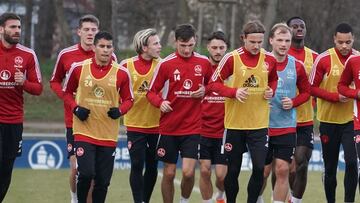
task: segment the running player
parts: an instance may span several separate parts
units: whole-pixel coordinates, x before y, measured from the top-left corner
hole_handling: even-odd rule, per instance
[[[17,156],[21,156],[22,150],[23,114],[24,116],[23,99],[23,91],[33,95],[40,95],[42,91],[43,87],[41,83],[41,74],[38,61],[34,51],[20,44],[19,43],[21,35],[21,20],[19,16],[14,13],[3,13],[0,17],[0,76],[0,163],[0,201],[1,203],[4,199],[10,184],[14,162]]]
[[[179,152],[182,158],[181,203],[187,203],[192,191],[194,184],[195,167],[198,157],[198,148],[201,129],[201,102],[205,92],[204,86],[211,77],[211,65],[207,57],[201,55],[193,51],[196,43],[195,36],[195,30],[192,25],[186,24],[177,26],[175,33],[176,52],[168,56],[159,63],[153,78],[147,97],[152,104],[161,110],[160,125],[160,136],[157,148],[157,156],[160,161],[164,162],[163,177],[161,185],[163,200],[164,203],[172,203],[174,198],[174,180],[176,172],[176,165]],[[162,90],[162,96],[159,95]]]
[[[156,30],[152,29],[144,29],[135,34],[133,42],[134,47],[138,55],[124,60],[119,64],[128,69],[130,73],[135,99],[134,105],[131,109],[124,117],[124,124],[127,128],[127,133],[128,149],[130,153],[131,164],[130,177],[130,182],[134,203],[148,203],[150,199],[157,177],[156,146],[159,134],[159,126],[160,110],[149,103],[146,98],[146,94],[149,88],[150,81],[153,75],[156,66],[160,59],[161,44],[158,36]],[[143,175],[144,163],[145,165],[145,171]]]
[[[343,71],[345,61],[357,52],[352,49],[354,38],[352,27],[346,23],[341,23],[335,28],[334,39],[335,47],[330,49],[319,55],[315,62],[310,76],[311,90],[311,95],[317,97],[317,118],[320,122],[320,137],[322,145],[322,152],[325,170],[324,173],[324,186],[327,202],[331,203],[335,202],[336,187],[337,183],[336,177],[340,145],[342,145],[344,150],[345,166],[344,188],[345,192],[344,202],[354,202],[355,193],[357,185],[357,178],[358,174],[356,153],[355,144],[353,137],[354,132],[353,121],[353,102],[347,97],[337,92],[337,84]]]
[[[294,203],[300,203],[306,188],[307,180],[308,164],[311,157],[313,146],[313,112],[314,112],[312,103],[313,99],[311,97],[307,102],[297,107],[297,123],[296,134],[297,138],[295,151],[290,170],[289,180],[291,192],[291,201]],[[304,41],[306,36],[306,25],[304,20],[300,17],[292,17],[287,21],[287,25],[292,28],[292,40],[290,49],[288,54],[295,57],[298,60],[304,63],[305,68],[307,75],[309,75],[313,64],[318,54],[304,45]]]
[[[246,144],[250,152],[253,167],[247,190],[248,194],[247,202],[256,202],[260,193],[263,183],[265,159],[268,149],[268,137],[269,111],[270,113],[269,101],[272,97],[277,85],[276,60],[273,56],[261,48],[264,38],[265,29],[261,22],[257,21],[251,21],[244,25],[242,37],[245,45],[225,55],[212,77],[213,83],[209,84],[209,89],[213,90],[228,98],[225,101],[225,118],[224,118],[226,142],[224,146],[228,161],[228,171],[225,180],[225,190],[228,203],[234,203],[239,189],[238,180],[242,162],[242,154],[246,149]],[[226,86],[222,83],[225,82]]]
[[[107,191],[111,178],[114,165],[115,150],[117,145],[119,126],[119,118],[127,112],[131,107],[133,103],[133,97],[131,89],[130,76],[127,70],[120,67],[115,61],[111,60],[113,52],[112,35],[106,32],[98,32],[94,38],[94,48],[95,56],[82,62],[74,64],[64,85],[64,102],[73,109],[74,116],[73,119],[73,130],[76,152],[78,174],[77,193],[79,203],[85,203],[87,198],[92,179],[94,180],[94,188],[92,194],[92,198],[93,202],[100,203],[105,202]],[[72,97],[76,92],[76,98]]]
[[[52,77],[50,81],[50,86],[53,91],[59,98],[63,100],[64,94],[62,90],[62,85],[63,81],[68,73],[73,63],[80,62],[86,59],[94,57],[93,45],[94,37],[98,30],[99,24],[99,20],[95,16],[91,15],[83,15],[79,20],[78,28],[77,33],[80,38],[80,42],[79,43],[64,49],[59,53],[56,63],[54,68]],[[64,103],[64,114],[66,130],[66,134],[68,157],[70,161],[70,174],[69,179],[71,199],[71,203],[77,203],[76,186],[76,177],[77,173],[76,166],[76,158],[74,154],[74,139],[72,125],[72,121],[73,117],[71,107]]]
[[[225,203],[224,179],[227,171],[226,158],[223,150],[223,144],[222,140],[224,131],[224,103],[225,99],[216,92],[211,92],[206,94],[202,102],[202,128],[200,140],[200,180],[199,184],[202,197],[204,203],[208,202],[212,202],[213,188],[211,180],[211,165],[215,164],[215,177],[216,175],[215,185],[218,190],[216,197],[216,203]],[[225,35],[222,31],[216,31],[211,34],[208,39],[207,48],[209,55],[209,59],[211,63],[213,72],[217,68],[218,64],[224,55],[227,49],[227,42]]]
[[[274,97],[271,102],[270,120],[269,127],[269,149],[266,160],[265,175],[265,182],[272,169],[276,177],[276,181],[273,190],[273,202],[278,203],[285,202],[289,188],[289,174],[290,164],[293,158],[296,142],[296,107],[309,100],[310,94],[310,87],[303,63],[297,60],[292,56],[288,55],[288,50],[290,49],[292,34],[292,29],[282,22],[274,25],[270,32],[269,37],[270,44],[272,45],[272,52],[277,60],[278,85]],[[295,94],[298,88],[299,93]]]

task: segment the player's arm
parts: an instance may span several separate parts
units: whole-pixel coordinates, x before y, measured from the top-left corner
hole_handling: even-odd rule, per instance
[[[41,73],[37,57],[36,57],[35,53],[32,53],[32,57],[29,60],[27,66],[26,73],[26,77],[24,77],[23,88],[23,90],[33,95],[40,95],[43,89],[43,86],[41,82],[42,78],[41,77]]]
[[[65,68],[62,59],[63,54],[59,54],[59,55],[55,64],[52,76],[50,80],[50,87],[53,92],[61,99],[63,99],[64,95],[64,93],[62,90],[62,83],[66,75]]]
[[[219,93],[219,95],[230,98],[235,98],[236,96],[237,88],[231,88],[224,85],[224,80],[225,80],[233,74],[233,58],[231,53],[227,53],[220,62],[218,66],[212,75],[212,76],[209,83],[206,87],[206,93],[213,91]]]
[[[77,105],[77,104],[74,98],[74,92],[75,94],[78,87],[81,71],[81,66],[75,66],[70,69],[69,74],[66,78],[64,84],[63,90],[64,94],[63,98],[65,103],[71,107],[71,109],[74,109]]]
[[[330,92],[326,90],[319,87],[322,81],[325,74],[329,74],[327,69],[325,63],[326,57],[318,57],[315,61],[311,73],[309,77],[311,87],[310,90],[310,94],[315,97],[316,97],[332,102],[339,102],[339,96],[340,96],[338,92]]]
[[[276,59],[272,56],[267,56],[265,60],[269,64],[268,71],[269,71],[268,76],[268,87],[271,88],[272,92],[271,98],[272,97],[275,95],[275,90],[276,92],[278,78],[276,66]]]
[[[127,69],[121,68],[120,69],[117,74],[117,88],[119,92],[121,101],[120,104],[119,108],[121,115],[123,115],[127,113],[131,108],[133,105],[134,98],[132,90],[132,86],[130,80],[130,75]]]
[[[150,85],[149,91],[147,92],[146,96],[149,102],[153,105],[158,108],[160,108],[161,104],[165,101],[160,95],[160,93],[164,86],[165,81],[168,81],[168,78],[166,76],[166,70],[167,69],[163,68],[161,61],[157,66],[151,82]],[[168,90],[163,90],[166,91]]]
[[[307,101],[310,97],[310,85],[303,63],[296,61],[297,83],[296,81],[296,84],[299,91],[298,95],[294,98],[292,99],[293,105],[293,107],[295,107],[299,106]]]
[[[354,81],[353,74],[353,67],[356,67],[354,63],[353,62],[352,57],[350,57],[345,64],[345,67],[343,71],[337,87],[338,88],[338,92],[343,95],[350,98],[359,99],[359,89],[353,89],[348,86]]]

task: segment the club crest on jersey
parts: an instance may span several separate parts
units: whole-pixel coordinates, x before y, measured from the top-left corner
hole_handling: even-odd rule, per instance
[[[22,68],[23,66],[22,67],[23,62],[23,58],[19,56],[16,56],[14,60],[15,65],[13,66],[17,68]]]
[[[183,84],[183,87],[187,90],[191,89],[191,88],[193,84],[193,83],[190,79],[186,79]]]
[[[295,74],[293,70],[288,70],[287,75],[287,79],[295,79]]]
[[[95,97],[100,98],[104,97],[105,93],[105,91],[102,87],[98,86],[96,86],[93,88],[93,92],[95,96]]]
[[[202,76],[202,69],[201,65],[197,65],[194,67],[195,75],[196,76]]]
[[[159,148],[157,151],[157,155],[160,157],[164,157],[166,153],[166,152],[164,148]]]
[[[1,79],[6,81],[6,80],[10,79],[11,75],[10,71],[6,70],[2,70],[0,73],[0,77]]]
[[[84,149],[82,147],[78,147],[80,148],[77,148],[76,153],[77,156],[79,157],[84,155]]]

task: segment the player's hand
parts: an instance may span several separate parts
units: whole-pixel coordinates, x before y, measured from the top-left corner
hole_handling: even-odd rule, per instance
[[[14,79],[17,84],[22,86],[23,85],[25,80],[25,76],[24,76],[23,72],[22,72],[17,68],[16,67],[16,71],[14,75]]]
[[[170,102],[166,100],[162,102],[160,106],[161,113],[162,112],[164,112],[165,113],[173,111],[172,107],[170,106]]]
[[[344,95],[339,94],[339,102],[345,102],[349,101],[349,98],[344,96]]]
[[[192,91],[190,94],[191,97],[194,98],[203,98],[205,94],[205,87],[201,84],[199,84],[199,89],[195,91]]]
[[[247,98],[249,94],[247,90],[249,89],[247,88],[238,88],[236,91],[236,100],[237,98],[240,102],[244,103]]]
[[[81,121],[85,121],[89,116],[90,112],[90,110],[84,107],[78,106],[76,107],[75,107],[73,111],[74,115],[76,115]]]
[[[112,107],[112,109],[111,107],[107,113],[109,117],[113,119],[117,119],[122,115],[118,107]]]
[[[273,91],[268,85],[267,88],[265,90],[264,95],[264,99],[267,99],[268,100],[272,98],[273,96]]]
[[[293,107],[293,103],[292,99],[291,99],[287,97],[283,97],[281,101],[282,103],[282,108],[286,110],[292,109]]]

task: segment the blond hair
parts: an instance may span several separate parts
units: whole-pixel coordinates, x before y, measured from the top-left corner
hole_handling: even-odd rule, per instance
[[[269,36],[271,38],[273,38],[275,34],[275,33],[278,29],[280,31],[279,34],[284,34],[288,33],[292,34],[292,30],[287,24],[282,22],[283,23],[278,23],[273,26],[270,31]]]
[[[143,47],[148,45],[148,40],[150,36],[152,36],[157,35],[157,34],[156,30],[152,28],[148,28],[148,29],[141,30],[136,33],[133,40],[133,45],[135,50],[138,54],[142,54],[143,52]]]

